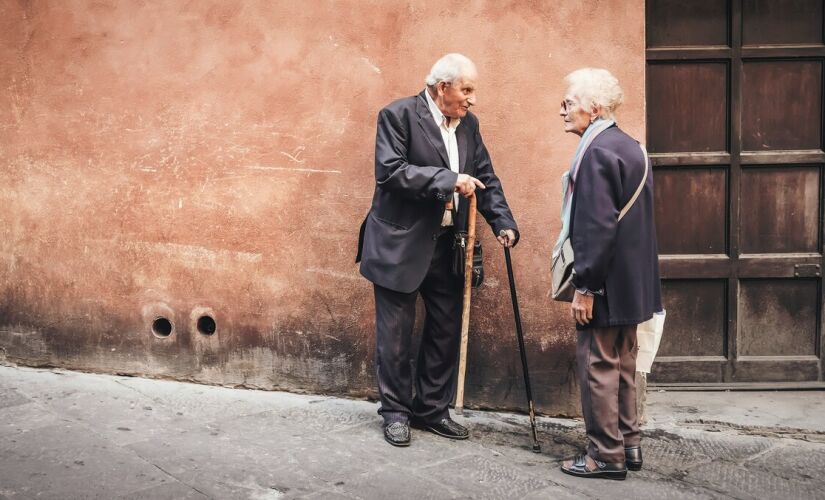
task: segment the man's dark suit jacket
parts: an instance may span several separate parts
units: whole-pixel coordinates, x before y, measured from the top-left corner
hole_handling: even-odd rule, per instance
[[[661,310],[661,298],[653,200],[653,172],[649,169],[646,184],[635,203],[622,219],[617,222],[620,211],[632,197],[643,178],[645,166],[644,156],[638,142],[613,125],[597,136],[584,154],[577,176],[572,199],[570,235],[574,258],[575,277],[573,281],[576,288],[586,288],[592,291],[604,289],[605,295],[595,297],[592,323],[578,329],[638,324],[651,318],[653,313]]]
[[[450,170],[447,151],[439,129],[430,113],[424,90],[418,95],[397,100],[379,111],[375,152],[375,172],[376,184],[371,208],[361,227],[356,262],[361,262],[360,273],[375,284],[398,292],[410,293],[418,289],[428,271],[440,230],[445,204],[453,194],[457,175]],[[497,235],[501,229],[514,229],[518,235],[517,227],[505,198],[500,181],[494,172],[490,157],[479,132],[478,119],[469,112],[455,130],[459,155],[459,171],[477,178],[487,186],[485,190],[476,190],[478,209]],[[467,223],[467,200],[461,197],[456,230],[465,230]]]

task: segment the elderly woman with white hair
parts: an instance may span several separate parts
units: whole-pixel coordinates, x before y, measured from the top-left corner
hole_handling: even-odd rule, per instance
[[[623,94],[616,78],[605,69],[582,68],[569,74],[565,80],[568,86],[560,111],[565,131],[581,137],[569,171],[565,175],[561,234],[554,250],[554,258],[572,248],[572,272],[566,286],[570,292],[566,298],[554,281],[554,296],[559,300],[572,300],[571,313],[577,328],[577,369],[588,442],[586,452],[562,464],[562,472],[576,476],[625,480],[628,469],[640,470],[642,461],[636,403],[635,367],[637,350],[636,327],[662,309],[653,205],[653,179],[645,149],[616,125],[615,112],[622,102]]]

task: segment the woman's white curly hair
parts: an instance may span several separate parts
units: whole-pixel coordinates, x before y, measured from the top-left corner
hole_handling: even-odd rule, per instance
[[[568,86],[568,93],[577,98],[584,110],[590,112],[594,107],[598,109],[601,117],[615,120],[615,112],[624,100],[623,92],[616,78],[608,70],[597,68],[581,68],[570,73],[564,79]]]

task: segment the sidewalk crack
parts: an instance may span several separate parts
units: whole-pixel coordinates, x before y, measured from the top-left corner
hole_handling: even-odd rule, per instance
[[[167,471],[160,466],[146,459],[139,454],[135,453],[136,456],[145,462],[153,466],[162,472],[166,475],[183,485],[203,495],[211,500],[215,498],[211,496],[192,485],[180,479]]]

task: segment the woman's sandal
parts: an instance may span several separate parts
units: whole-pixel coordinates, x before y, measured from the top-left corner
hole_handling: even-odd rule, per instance
[[[625,480],[627,473],[627,469],[624,461],[613,463],[604,462],[590,458],[597,467],[592,470],[588,468],[587,459],[587,455],[583,454],[575,457],[572,464],[568,467],[563,464],[561,467],[562,472],[578,477],[589,478],[600,478],[616,480]]]

